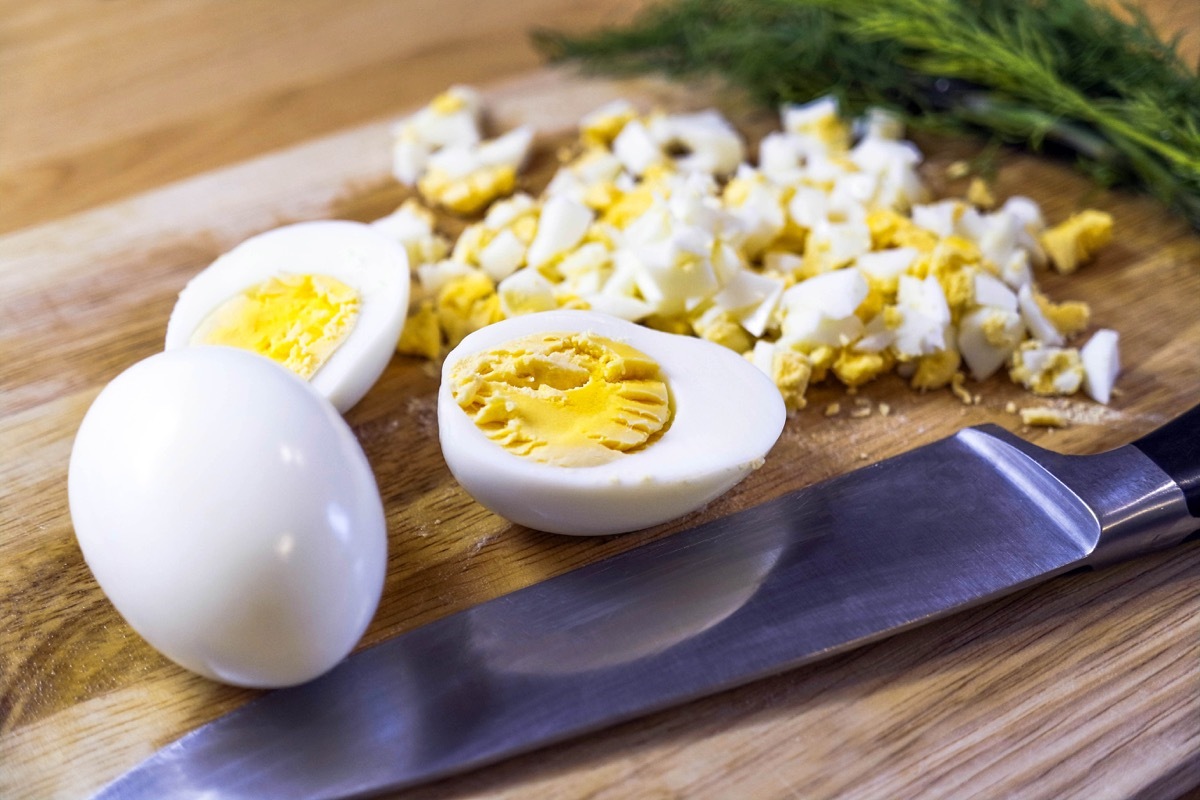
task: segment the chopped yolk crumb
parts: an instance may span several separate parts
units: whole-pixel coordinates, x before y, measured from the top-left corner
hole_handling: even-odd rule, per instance
[[[790,410],[803,409],[806,405],[805,394],[812,376],[812,366],[807,356],[800,352],[789,349],[777,349],[772,360],[772,368],[771,377],[783,395],[786,407]]]
[[[421,303],[417,309],[409,314],[396,347],[397,352],[403,355],[422,356],[432,361],[438,359],[441,353],[441,330],[436,309],[430,300]]]
[[[498,198],[512,193],[516,183],[516,170],[510,165],[496,165],[482,168],[456,178],[436,169],[431,169],[422,176],[418,183],[418,190],[426,200],[460,214],[474,214]]]
[[[1107,213],[1090,209],[1074,215],[1065,221],[1045,231],[1041,237],[1041,242],[1055,267],[1060,273],[1069,274],[1091,259],[1096,251],[1111,240],[1113,229],[1113,217]]]
[[[958,399],[966,405],[972,405],[975,400],[965,386],[965,378],[964,374],[960,372],[956,372],[952,378],[950,384],[951,391]]]
[[[914,389],[923,390],[938,389],[950,384],[956,374],[961,363],[961,357],[957,350],[951,349],[944,349],[916,359],[916,370],[911,380],[911,385]]]
[[[1029,407],[1020,409],[1020,415],[1025,425],[1041,427],[1062,428],[1067,426],[1067,420],[1061,411],[1048,407]]]
[[[984,209],[992,209],[996,204],[996,199],[987,182],[981,178],[975,176],[970,183],[966,194],[966,198],[969,202],[978,207]]]
[[[472,273],[450,280],[440,291],[437,298],[436,311],[440,325],[445,332],[450,347],[456,346],[467,334],[503,318],[499,297],[496,293],[493,281],[482,273]]]

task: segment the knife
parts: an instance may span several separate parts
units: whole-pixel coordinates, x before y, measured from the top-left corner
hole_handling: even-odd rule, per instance
[[[993,425],[965,429],[946,439],[653,542],[455,614],[356,653],[328,674],[304,685],[272,692],[180,738],[100,791],[98,800],[145,798],[337,798],[367,796],[444,777],[789,669],[1074,570],[1096,567],[1181,543],[1200,527],[1200,405],[1130,445],[1092,456],[1069,456],[1043,450]]]

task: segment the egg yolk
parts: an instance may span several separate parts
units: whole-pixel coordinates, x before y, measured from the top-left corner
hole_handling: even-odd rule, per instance
[[[357,291],[334,278],[322,275],[299,274],[272,277],[241,292],[217,307],[200,325],[191,337],[191,343],[234,346],[268,356],[307,380],[314,375],[350,333],[358,318],[360,301]]]
[[[607,463],[652,444],[670,424],[672,411],[668,387],[657,362],[631,346],[589,333],[549,333],[526,336],[463,359],[451,371],[452,393],[457,403],[486,435],[512,453],[544,463],[570,467],[594,466]]]

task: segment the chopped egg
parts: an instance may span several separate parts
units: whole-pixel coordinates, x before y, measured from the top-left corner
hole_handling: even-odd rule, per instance
[[[963,317],[958,328],[957,346],[973,378],[980,381],[985,380],[999,370],[1013,353],[1025,334],[1025,326],[1019,315],[1014,311],[992,306],[983,306],[970,312]]]
[[[1072,216],[1067,220],[1041,233],[1041,243],[1055,268],[1061,273],[1071,273],[1090,260],[1098,249],[1109,242],[1112,236],[1113,220],[1110,214],[1094,210],[1088,210]]]
[[[543,208],[539,219],[537,234],[528,249],[527,260],[530,267],[537,268],[554,258],[573,248],[580,243],[593,219],[593,213],[588,207],[565,197],[552,197]]]
[[[580,122],[580,135],[585,144],[592,146],[609,147],[626,124],[637,117],[637,109],[627,100],[617,99],[600,107],[585,115]]]
[[[1114,382],[1120,370],[1118,346],[1119,336],[1115,330],[1103,329],[1096,332],[1080,350],[1080,356],[1085,374],[1084,387],[1087,394],[1096,401],[1107,405],[1111,399]]]
[[[1033,338],[1042,343],[1053,346],[1061,346],[1065,341],[1063,336],[1046,314],[1043,304],[1038,301],[1038,297],[1030,285],[1026,284],[1021,287],[1018,293],[1018,303],[1021,316]]]
[[[675,167],[685,172],[698,171],[715,175],[729,175],[735,171],[745,157],[745,146],[740,136],[724,117],[713,109],[696,113],[660,116],[651,119],[649,133],[663,149],[669,152],[675,148],[681,148],[684,152],[674,158]]]
[[[1106,240],[1111,218],[1101,212],[1085,212],[1049,230],[1036,202],[1027,197],[998,198],[978,181],[965,199],[931,200],[917,170],[923,157],[896,119],[875,110],[852,122],[843,119],[833,97],[780,109],[780,129],[761,138],[757,164],[746,162],[746,144],[719,111],[643,114],[626,101],[605,105],[580,120],[580,141],[539,198],[519,194],[487,204],[482,221],[467,227],[453,247],[448,265],[429,255],[438,251],[417,233],[396,235],[423,263],[417,269],[420,292],[412,311],[431,318],[423,303],[454,277],[456,300],[438,305],[442,339],[453,343],[485,321],[560,308],[590,309],[655,328],[693,335],[741,352],[775,382],[789,409],[802,407],[806,387],[831,375],[853,388],[895,369],[917,389],[960,386],[965,375],[984,381],[1012,363],[1024,342],[1060,349],[1092,324],[1087,303],[1051,301],[1035,283],[1034,269],[1052,260],[1062,269],[1068,250],[1082,261]],[[474,184],[460,188],[462,195],[483,198],[491,190]],[[457,151],[452,145],[448,155],[430,156],[431,174]]]
[[[193,345],[225,345],[241,348],[275,360],[305,379],[344,412],[360,400],[385,369],[404,326],[410,287],[408,260],[404,247],[366,225],[345,221],[315,221],[281,227],[250,238],[222,256],[189,281],[181,293],[168,323],[165,344],[167,349]]]
[[[445,147],[428,158],[427,168],[418,181],[417,186],[422,196],[429,202],[460,214],[472,214],[483,209],[494,200],[512,193],[516,185],[516,177],[527,157],[534,136],[532,127],[525,126],[488,141]]]
[[[666,155],[647,127],[639,120],[633,120],[625,124],[613,142],[613,153],[629,173],[640,177],[652,167],[665,163],[667,159]]]
[[[468,146],[480,141],[479,119],[481,103],[479,93],[470,87],[454,86],[435,98],[429,105],[397,124],[393,129],[393,173],[398,180],[407,186],[414,186],[426,169],[431,155],[446,146]]]
[[[270,360],[230,347],[188,347],[161,352],[126,369],[103,389],[84,416],[71,452],[67,483],[71,518],[82,553],[97,582],[126,621],[151,645],[181,666],[211,679],[241,686],[268,688],[303,683],[325,672],[350,652],[362,635],[380,600],[386,566],[386,520],[372,470],[351,429],[314,387]]]
[[[516,523],[540,530],[571,534],[609,534],[653,526],[695,510],[728,490],[761,464],[783,429],[785,406],[772,381],[733,351],[694,338],[664,333],[596,312],[560,310],[508,319],[472,333],[444,360],[438,406],[440,439],[447,464],[465,490],[486,507]],[[734,416],[744,420],[738,427],[727,424]]]
[[[1084,369],[1078,350],[1071,348],[1053,347],[1031,340],[1024,343],[1014,352],[1010,372],[1012,379],[1036,394],[1045,396],[1074,394],[1080,387],[1084,378]]]
[[[435,218],[432,212],[422,206],[413,199],[404,203],[391,214],[371,222],[371,227],[398,242],[405,248],[410,267],[414,269],[419,265],[438,261],[446,257],[449,251],[449,242],[435,231]]]
[[[428,300],[420,302],[416,309],[410,312],[396,346],[396,351],[403,355],[420,356],[432,361],[440,357],[442,350],[442,331],[433,301]]]

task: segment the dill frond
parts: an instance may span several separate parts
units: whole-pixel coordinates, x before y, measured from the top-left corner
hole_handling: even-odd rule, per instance
[[[900,114],[914,127],[939,130],[972,130],[1038,151],[1048,140],[1073,151],[1086,174],[1103,183],[1139,186],[1179,212],[1200,229],[1200,78],[1179,58],[1174,41],[1162,41],[1141,11],[1127,7],[1124,19],[1089,0],[675,0],[649,8],[629,26],[574,37],[548,31],[535,32],[535,42],[550,59],[576,61],[589,70],[611,73],[663,72],[676,78],[715,73],[763,103],[778,104],[834,94],[850,114],[878,105]]]

